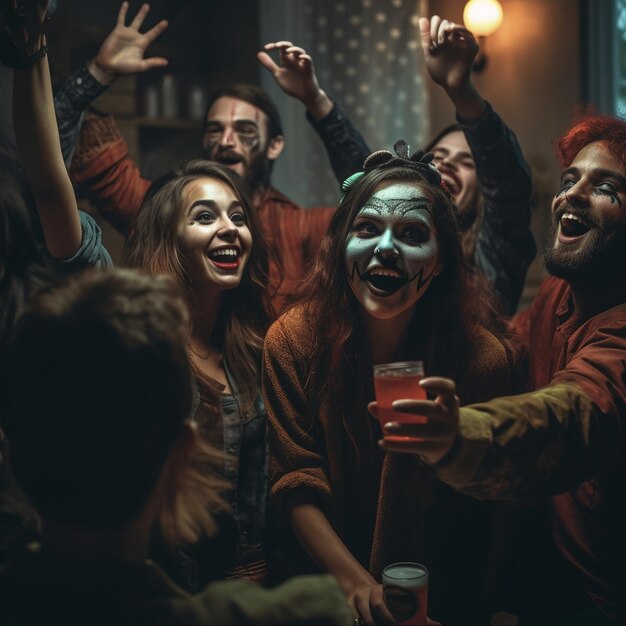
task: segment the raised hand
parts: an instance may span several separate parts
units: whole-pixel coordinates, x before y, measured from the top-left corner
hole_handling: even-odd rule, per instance
[[[394,411],[408,413],[420,418],[410,423],[390,422],[384,425],[385,433],[397,437],[405,437],[412,438],[405,441],[397,440],[383,440],[382,447],[388,451],[417,454],[429,464],[434,464],[443,459],[451,449],[458,433],[459,415],[459,400],[456,394],[455,384],[450,378],[430,377],[422,380],[420,384],[428,393],[436,394],[435,400],[398,400],[391,403]],[[377,402],[372,402],[367,408],[377,418]]]
[[[281,89],[287,94],[301,101],[317,120],[329,113],[333,105],[331,100],[320,87],[316,76],[312,58],[303,48],[296,46],[287,41],[281,41],[265,44],[264,51],[257,53],[257,58],[261,63],[272,75]],[[279,54],[280,64],[276,63],[266,51],[278,50]]]
[[[422,17],[419,21],[421,44],[427,69],[433,81],[440,85],[448,91],[458,90],[469,84],[473,62],[479,48],[477,43],[472,33],[462,26],[439,17],[435,15],[430,19]]]
[[[150,9],[149,4],[143,4],[131,22],[129,26],[126,26],[126,18],[129,4],[125,1],[121,6],[115,27],[103,42],[96,57],[88,63],[88,68],[97,80],[105,85],[118,76],[138,73],[153,68],[166,66],[169,62],[164,57],[158,57],[144,58],[147,47],[167,28],[168,24],[167,20],[162,20],[150,30],[144,33],[139,31]]]

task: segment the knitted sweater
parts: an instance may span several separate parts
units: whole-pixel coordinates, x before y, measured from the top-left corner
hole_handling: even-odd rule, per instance
[[[299,497],[319,505],[340,537],[358,560],[378,579],[384,566],[395,561],[419,561],[431,568],[431,616],[454,625],[453,606],[463,607],[466,625],[472,623],[467,614],[481,603],[491,530],[490,504],[474,501],[433,480],[429,470],[414,456],[382,452],[376,442],[381,437],[380,426],[367,412],[366,403],[355,407],[350,416],[338,415],[337,398],[317,393],[332,372],[318,370],[310,358],[315,339],[302,307],[284,313],[266,335],[264,358],[264,396],[270,427],[270,476],[273,501],[280,511],[289,497],[297,491]],[[493,335],[482,329],[475,333],[464,375],[457,381],[461,402],[466,403],[510,393],[510,373],[505,349]],[[359,371],[356,367],[350,374],[371,379],[371,370]],[[468,563],[473,573],[467,574]],[[476,585],[466,583],[475,579]]]

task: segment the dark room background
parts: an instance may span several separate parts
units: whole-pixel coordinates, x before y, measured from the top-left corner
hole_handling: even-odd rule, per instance
[[[373,148],[389,147],[400,136],[416,147],[453,119],[453,110],[443,93],[423,76],[416,26],[417,16],[439,14],[460,23],[465,2],[459,0],[153,0],[146,28],[167,17],[171,25],[148,52],[169,58],[169,68],[118,80],[94,105],[101,110],[113,114],[145,176],[152,177],[199,153],[204,102],[209,91],[228,82],[249,82],[263,85],[275,99],[285,122],[286,148],[272,176],[275,186],[304,206],[334,205],[339,194],[319,142],[305,121],[303,107],[277,90],[271,77],[255,58],[264,42],[287,38],[305,47],[313,55],[322,87],[343,106]],[[504,16],[502,27],[486,41],[489,63],[485,71],[475,76],[475,85],[515,131],[533,171],[534,195],[534,227],[540,241],[547,208],[558,180],[559,169],[553,154],[552,140],[567,126],[579,102],[592,102],[603,111],[618,112],[626,99],[624,32],[626,28],[626,0],[501,0]],[[50,27],[50,57],[55,81],[63,80],[96,52],[102,40],[113,27],[121,3],[114,0],[59,0],[59,7]],[[0,126],[10,131],[10,71],[0,70]],[[541,261],[537,260],[529,273],[526,302],[543,276]],[[106,243],[116,257],[122,241],[103,223]],[[129,15],[134,15],[142,2],[131,0]]]

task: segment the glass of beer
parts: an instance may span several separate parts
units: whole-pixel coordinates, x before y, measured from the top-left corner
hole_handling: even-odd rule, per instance
[[[420,422],[420,417],[397,412],[392,409],[392,402],[401,399],[426,399],[426,392],[418,383],[424,376],[424,370],[422,361],[408,361],[374,365],[374,383],[379,419],[384,433],[384,424],[391,421],[402,422]],[[412,438],[385,435],[385,439],[389,441],[405,441]]]
[[[382,576],[384,600],[387,607],[396,620],[395,626],[424,626],[426,622],[427,610],[428,588],[429,573],[426,567],[417,563],[407,562],[400,562],[389,565],[384,568]]]

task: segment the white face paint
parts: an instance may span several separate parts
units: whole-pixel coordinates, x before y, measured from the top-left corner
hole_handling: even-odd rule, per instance
[[[391,319],[412,308],[426,291],[432,280],[443,269],[439,263],[439,249],[436,230],[432,215],[432,204],[419,183],[400,182],[391,180],[382,182],[362,208],[356,217],[346,243],[346,267],[351,288],[364,310],[374,318]]]

